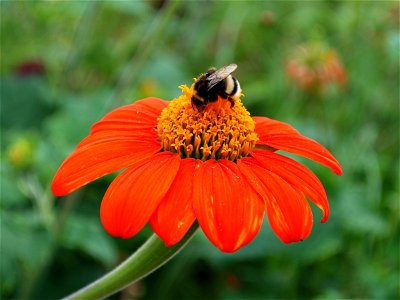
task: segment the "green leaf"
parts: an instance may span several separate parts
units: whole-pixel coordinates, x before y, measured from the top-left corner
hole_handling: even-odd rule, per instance
[[[37,214],[33,211],[28,211],[18,210],[20,211],[0,210],[1,241],[1,249],[0,272],[2,288],[6,292],[11,292],[25,274],[29,273],[42,263],[47,257],[47,251],[51,242],[49,234],[41,225]]]
[[[18,186],[18,181],[14,179],[16,175],[13,171],[8,164],[2,162],[0,169],[0,177],[1,175],[0,185],[1,195],[0,208],[6,208],[18,206],[23,205],[28,203],[27,199],[22,193]]]
[[[0,111],[0,124],[2,128],[17,128],[38,127],[46,116],[51,112],[51,108],[48,102],[48,93],[45,81],[41,78],[35,77],[22,78],[18,77],[10,76],[1,78],[1,84],[0,95],[2,108]]]
[[[102,227],[99,220],[95,218],[83,215],[73,214],[75,215],[70,215],[66,221],[65,227],[61,238],[63,247],[79,250],[108,266],[115,264],[117,257],[117,250],[111,238],[110,238]]]

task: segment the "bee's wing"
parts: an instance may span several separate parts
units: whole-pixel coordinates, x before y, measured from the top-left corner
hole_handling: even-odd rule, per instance
[[[237,68],[237,65],[235,64],[230,64],[230,65],[223,67],[219,69],[207,77],[208,84],[207,87],[208,91],[212,89],[213,87],[226,78]]]

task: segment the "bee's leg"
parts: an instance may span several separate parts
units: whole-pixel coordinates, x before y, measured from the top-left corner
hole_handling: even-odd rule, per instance
[[[231,97],[229,97],[227,98],[231,105],[231,108],[233,108],[235,104],[235,100]]]
[[[201,101],[194,97],[192,97],[191,100],[191,104],[193,109],[195,109],[200,112],[202,112],[204,109],[205,104],[203,103],[205,102]]]

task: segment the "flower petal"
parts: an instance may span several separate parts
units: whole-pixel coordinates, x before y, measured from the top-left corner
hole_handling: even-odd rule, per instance
[[[321,222],[326,222],[329,216],[329,204],[324,187],[319,180],[308,168],[289,158],[273,152],[260,150],[253,150],[251,155],[257,160],[258,164],[279,176],[297,190],[302,192],[309,197],[309,199],[321,209],[323,213],[323,216]]]
[[[266,145],[273,148],[301,155],[329,167],[332,171],[338,175],[342,175],[342,170],[340,164],[328,150],[320,144],[313,140],[302,135],[289,124],[264,117],[252,117],[256,123],[255,131],[258,135],[259,138],[258,145]]]
[[[169,189],[178,171],[181,159],[178,155],[174,155],[168,152],[164,152],[155,155],[135,165],[121,173],[110,185],[102,201],[100,211],[100,215],[102,223],[105,228],[111,235],[126,238],[131,237],[141,230],[148,221],[158,205]]]
[[[130,137],[147,138],[156,137],[157,135],[155,129],[157,125],[157,119],[161,113],[162,109],[168,105],[168,102],[157,98],[147,98],[135,102],[135,103],[118,108],[109,113],[98,122],[91,127],[90,135],[83,140],[78,146],[78,147],[95,142],[99,139],[103,139],[107,137],[114,139],[119,137],[124,138]]]
[[[222,159],[217,162],[212,159],[205,162],[196,170],[195,175],[193,195],[193,207],[197,218],[201,227],[206,235],[214,245],[224,252],[233,252],[251,241],[256,235],[260,229],[264,213],[264,204],[260,196],[252,190],[248,184],[244,181],[236,164],[230,161]]]
[[[150,220],[152,229],[165,243],[168,246],[174,245],[182,239],[193,223],[196,218],[192,207],[193,191],[194,172],[201,162],[193,159],[183,159],[181,162],[180,168],[170,188],[153,215]]]
[[[169,102],[156,98],[147,98],[145,99],[139,100],[132,104],[118,108],[108,114],[100,121],[92,126],[91,133],[94,133],[101,130],[114,130],[117,128],[123,131],[131,131],[136,130],[139,128],[154,128],[157,124],[157,119],[163,109],[167,106]]]
[[[90,135],[84,139],[63,163],[60,167],[55,176],[52,183],[52,190],[55,195],[60,196],[65,195],[98,178],[122,168],[127,167],[156,153],[160,150],[161,146],[157,140],[158,136],[155,130],[157,119],[161,111],[167,104],[167,102],[156,98],[148,98],[129,105],[119,108],[109,113],[101,120],[92,126]]]
[[[93,143],[88,146],[78,148],[70,154],[60,167],[55,176],[52,183],[52,191],[54,195],[59,196],[65,195],[96,179],[120,169],[126,167],[157,153],[160,149],[160,145],[157,141],[139,140],[129,139],[131,140],[111,140],[107,139],[103,141],[100,139],[97,143]]]
[[[288,183],[280,177],[268,170],[258,165],[258,162],[252,158],[247,158],[237,162],[242,171],[253,172],[259,179],[259,181],[250,181],[254,184],[253,189],[258,190],[263,189],[264,191],[260,194],[264,197],[268,219],[273,230],[284,243],[290,243],[304,240],[310,233],[312,228],[313,220],[311,209],[307,201],[303,195],[297,191]]]

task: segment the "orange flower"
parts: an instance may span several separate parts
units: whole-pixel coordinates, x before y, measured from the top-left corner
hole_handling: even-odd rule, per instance
[[[65,195],[102,176],[126,167],[110,185],[102,201],[100,212],[102,224],[111,235],[126,238],[132,237],[149,222],[157,235],[169,246],[179,242],[196,219],[207,237],[216,247],[225,252],[233,252],[253,240],[259,230],[266,210],[272,229],[283,242],[288,243],[304,240],[310,233],[314,219],[305,195],[323,211],[322,223],[329,217],[329,204],[322,184],[309,169],[295,161],[275,152],[281,150],[301,155],[327,166],[340,176],[342,172],[339,163],[325,148],[313,140],[303,136],[290,125],[264,117],[251,117],[239,99],[231,110],[229,102],[221,98],[210,104],[201,113],[191,106],[192,87],[181,86],[183,94],[170,102],[155,98],[147,98],[114,110],[92,126],[90,134],[83,140],[61,166],[52,183],[52,192],[58,196]]]
[[[320,44],[309,44],[297,48],[292,57],[286,64],[286,72],[289,78],[293,80],[296,84],[305,90],[323,89],[330,84],[337,84],[338,86],[345,87],[347,83],[347,76],[346,71],[335,51],[327,48]]]

